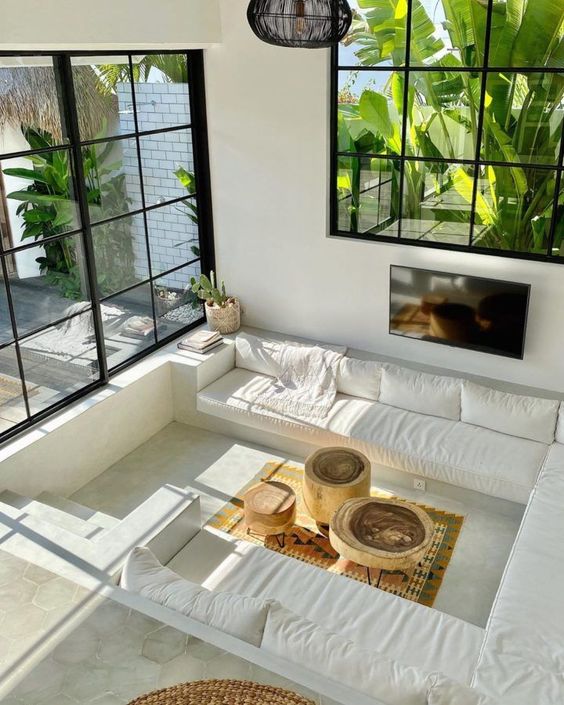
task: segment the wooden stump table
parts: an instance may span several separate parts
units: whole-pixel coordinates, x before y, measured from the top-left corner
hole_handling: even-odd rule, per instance
[[[368,583],[372,585],[370,569],[379,570],[377,585],[379,586],[382,573],[399,570],[409,575],[426,554],[434,532],[434,525],[428,514],[418,506],[400,500],[373,498],[347,500],[338,510],[331,521],[329,537],[332,547],[343,557],[365,567],[367,571]]]
[[[330,447],[317,450],[306,459],[304,471],[303,488],[303,498],[309,513],[316,522],[321,533],[328,535],[330,521],[337,510],[347,499],[370,496],[371,476],[371,468],[369,460],[361,453],[353,449],[337,447]]]
[[[284,536],[286,531],[294,525],[296,517],[296,496],[292,488],[282,482],[274,481],[263,481],[249,489],[244,496],[244,511],[247,534],[254,534],[262,537],[269,536],[275,536],[280,547],[284,547]]]

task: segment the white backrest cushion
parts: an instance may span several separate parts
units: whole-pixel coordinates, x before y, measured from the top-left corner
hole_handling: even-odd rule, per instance
[[[148,548],[138,547],[131,551],[124,566],[120,582],[121,587],[183,614],[197,621],[222,631],[256,646],[260,646],[269,609],[274,602],[235,594],[209,591],[201,586],[186,580],[161,564]]]
[[[564,444],[564,402],[560,402],[557,424],[555,438],[556,442]]]
[[[427,674],[414,667],[406,666],[385,658],[377,653],[358,648],[350,641],[341,636],[325,630],[316,624],[279,605],[275,605],[270,610],[262,642],[262,649],[370,696],[389,705],[426,705],[428,687]]]
[[[504,703],[497,699],[493,699],[469,687],[457,683],[441,674],[437,674],[433,684],[429,691],[427,705],[504,705]],[[511,705],[507,701],[505,705]]]
[[[382,373],[379,402],[407,410],[453,420],[460,420],[460,405],[461,379],[433,375],[412,370],[394,365],[384,365]]]
[[[264,339],[259,337],[242,332],[237,335],[235,342],[236,355],[235,356],[235,363],[236,367],[249,370],[250,371],[274,377],[278,377],[280,373],[280,368],[274,356],[280,349],[283,343]]]
[[[337,392],[351,396],[377,401],[380,393],[380,386],[382,371],[382,364],[375,361],[367,361],[349,357],[343,357],[340,362],[337,375]]]
[[[463,422],[491,429],[503,433],[549,444],[554,441],[559,401],[519,395],[499,391],[464,380],[462,388],[461,418]]]

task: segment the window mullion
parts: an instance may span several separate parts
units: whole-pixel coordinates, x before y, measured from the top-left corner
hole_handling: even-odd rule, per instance
[[[54,57],[55,64],[62,81],[62,97],[65,114],[64,119],[67,128],[73,165],[73,183],[78,204],[82,227],[82,240],[90,298],[92,303],[92,311],[100,376],[102,382],[107,382],[109,378],[104,339],[103,323],[101,311],[100,299],[98,293],[96,267],[92,238],[87,192],[84,176],[78,117],[70,56],[66,55]]]

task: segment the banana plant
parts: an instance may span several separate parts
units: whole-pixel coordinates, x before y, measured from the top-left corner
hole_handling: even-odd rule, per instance
[[[447,220],[469,220],[469,206],[475,201],[475,245],[510,250],[545,252],[554,202],[555,172],[551,169],[537,169],[536,164],[557,164],[564,106],[564,74],[543,72],[543,67],[564,68],[564,4],[551,0],[492,2],[492,15],[489,65],[509,68],[505,71],[487,74],[482,134],[478,134],[482,80],[482,73],[457,69],[481,67],[484,63],[488,0],[438,0],[444,19],[439,33],[420,0],[413,0],[412,9],[408,106],[403,107],[402,73],[392,69],[405,63],[406,0],[358,0],[360,11],[355,13],[352,29],[344,42],[352,45],[360,66],[390,65],[390,79],[384,90],[364,89],[359,97],[348,85],[346,103],[339,106],[339,150],[348,152],[347,141],[356,149],[360,138],[372,146],[358,151],[398,154],[397,133],[389,130],[400,114],[407,117],[405,155],[442,160],[442,166],[414,161],[405,161],[403,217],[419,218],[428,178],[434,179],[440,192],[454,191],[466,205],[466,209],[443,209],[432,216]],[[478,174],[470,176],[467,169],[449,165],[462,158],[473,158],[479,144],[484,161],[505,162],[511,166],[483,166]],[[555,248],[562,245],[564,204],[558,203]],[[350,230],[357,229],[363,204],[359,201],[350,219]],[[538,73],[514,73],[512,66],[538,67]],[[435,70],[417,72],[416,66],[425,64]],[[478,178],[478,193],[474,200],[473,177]],[[346,175],[345,164],[341,158],[342,175]]]

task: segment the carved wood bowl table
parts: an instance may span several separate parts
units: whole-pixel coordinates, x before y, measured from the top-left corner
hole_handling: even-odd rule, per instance
[[[405,501],[370,497],[347,500],[335,513],[330,525],[329,539],[333,548],[343,557],[365,567],[367,571],[368,583],[372,584],[371,570],[378,570],[377,586],[383,573],[398,570],[409,576],[426,554],[434,532],[434,525],[428,514],[421,508]]]
[[[326,536],[329,534],[329,524],[334,514],[344,501],[353,498],[370,497],[371,477],[371,465],[367,457],[354,449],[342,447],[328,447],[317,450],[306,459],[304,468],[303,487],[303,498],[309,513],[316,522],[319,531]]]

